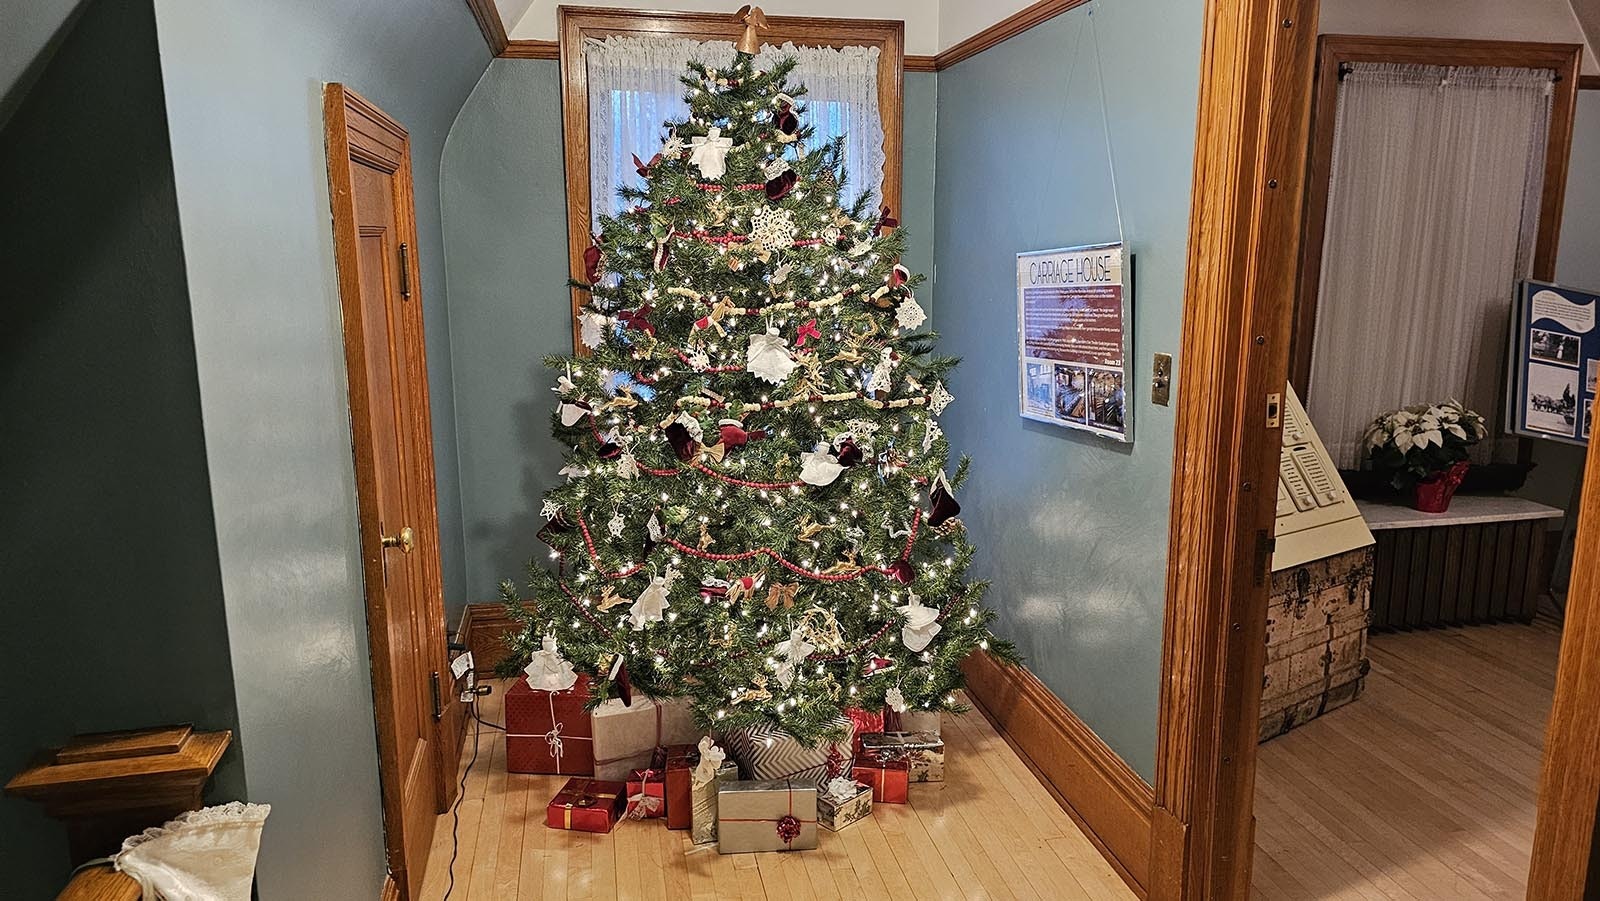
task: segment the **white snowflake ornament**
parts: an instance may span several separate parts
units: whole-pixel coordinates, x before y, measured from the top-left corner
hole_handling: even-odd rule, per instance
[[[928,397],[928,409],[935,415],[939,415],[956,399],[945,387],[942,382],[938,382]]]
[[[555,501],[546,499],[541,507],[541,515],[548,520],[553,520],[561,511],[561,505]]]
[[[896,309],[896,322],[898,329],[913,330],[921,326],[927,319],[926,313],[913,297],[907,296]]]
[[[909,705],[905,698],[903,693],[897,685],[887,690],[885,694],[885,705],[897,713],[904,713],[909,709]]]
[[[749,237],[751,242],[760,249],[770,253],[777,253],[789,249],[792,245],[798,230],[789,209],[764,206],[757,208],[752,217],[752,227]]]
[[[785,381],[797,366],[784,338],[779,334],[776,328],[769,328],[765,334],[750,335],[746,354],[747,370],[762,379],[774,384],[780,384]]]
[[[804,452],[800,454],[801,465],[800,480],[812,485],[825,486],[832,484],[844,469],[827,443],[818,443],[813,452]]]
[[[663,621],[665,617],[663,611],[669,606],[668,595],[669,580],[657,575],[630,608],[630,617],[633,631],[641,631],[647,623]]]
[[[726,156],[734,147],[732,138],[722,136],[720,127],[712,126],[706,135],[693,137],[690,142],[689,155],[689,162],[698,168],[704,178],[711,180],[719,179],[726,173],[725,160]]]
[[[663,158],[669,160],[675,160],[679,158],[683,155],[685,149],[685,145],[681,137],[675,134],[671,134],[664,142],[661,152]]]
[[[639,469],[637,459],[631,452],[624,452],[619,458],[617,464],[617,474],[624,479],[634,479],[638,477],[639,473]]]
[[[922,452],[925,454],[930,451],[935,441],[943,435],[942,428],[935,422],[930,421],[925,429],[922,441]]]
[[[647,534],[651,542],[659,542],[663,534],[663,529],[660,521],[657,515],[653,512],[646,524]]]
[[[608,530],[612,537],[620,538],[624,531],[626,523],[620,512],[615,512],[613,516],[608,523]]]
[[[577,314],[580,326],[580,339],[583,344],[591,349],[598,348],[603,341],[606,331],[610,324],[610,319],[605,315],[596,311],[587,310]]]

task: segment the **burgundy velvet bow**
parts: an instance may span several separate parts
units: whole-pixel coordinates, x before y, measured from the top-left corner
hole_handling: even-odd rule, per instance
[[[661,162],[662,157],[662,153],[658,153],[647,163],[642,161],[637,154],[631,155],[639,175],[646,178],[650,177],[652,169]]]
[[[647,318],[653,311],[652,306],[647,303],[632,311],[622,311],[618,313],[618,318],[626,327],[642,331],[652,336],[656,335],[656,328]]]
[[[887,230],[898,227],[899,223],[897,219],[891,216],[891,208],[886,205],[882,207],[881,214],[875,228],[876,234],[881,235]]]

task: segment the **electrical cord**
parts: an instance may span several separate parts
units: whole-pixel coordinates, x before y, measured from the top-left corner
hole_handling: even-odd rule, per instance
[[[460,778],[457,798],[452,808],[452,828],[451,832],[452,850],[448,868],[448,883],[442,901],[448,901],[454,888],[454,868],[459,852],[459,817],[460,807],[465,797],[467,779],[478,758],[481,732],[481,727],[486,726],[503,732],[507,731],[505,726],[491,723],[482,719],[477,708],[477,697],[490,686],[474,686],[472,700],[466,709],[474,722],[473,735],[473,753]]]

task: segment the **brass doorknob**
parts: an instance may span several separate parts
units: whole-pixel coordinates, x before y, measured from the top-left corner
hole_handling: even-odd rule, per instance
[[[415,532],[410,526],[402,528],[398,534],[393,536],[380,536],[382,548],[399,548],[404,553],[409,553],[416,547]]]

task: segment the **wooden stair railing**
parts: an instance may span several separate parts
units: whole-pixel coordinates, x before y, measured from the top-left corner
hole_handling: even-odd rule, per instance
[[[47,814],[67,826],[71,863],[75,866],[119,851],[123,838],[161,824],[184,812],[201,808],[203,789],[231,740],[230,731],[196,732],[188,724],[122,732],[86,734],[75,737],[63,747],[45,751],[5,786],[8,793],[40,803]],[[73,901],[133,901],[141,896],[135,880],[101,866],[77,872],[58,898]]]

